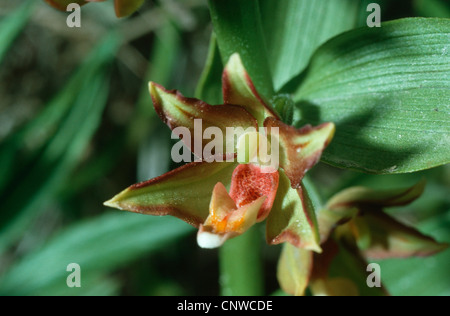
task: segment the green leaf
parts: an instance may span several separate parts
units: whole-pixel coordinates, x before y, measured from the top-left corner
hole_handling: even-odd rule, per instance
[[[53,7],[61,11],[66,11],[68,5],[72,3],[75,3],[81,5],[87,4],[90,1],[105,1],[103,0],[44,0]]]
[[[98,217],[98,218],[73,225],[56,236],[40,249],[26,256],[3,275],[0,281],[0,294],[5,295],[31,295],[90,294],[99,284],[95,285],[90,280],[106,274],[140,256],[163,247],[170,241],[185,235],[191,231],[190,226],[171,218],[160,218],[113,212]],[[71,292],[67,290],[66,279],[69,274],[66,270],[67,264],[76,263],[80,265],[81,271],[81,288],[79,292],[75,289]]]
[[[20,33],[23,29],[27,23],[33,11],[34,5],[37,1],[28,0],[18,9],[14,11],[11,15],[3,19],[0,24],[0,63],[2,62],[8,50],[16,38]]]
[[[1,149],[13,157],[12,162],[19,162],[18,166],[14,165],[10,168],[15,172],[7,176],[1,195],[4,211],[0,214],[1,220],[0,249],[6,247],[18,237],[26,227],[59,190],[77,164],[92,136],[99,126],[109,91],[108,72],[106,65],[112,61],[117,45],[117,39],[114,34],[107,37],[99,46],[87,63],[81,70],[85,70],[91,65],[90,71],[86,77],[76,76],[68,85],[76,90],[66,89],[49,107],[45,108],[41,114],[8,140]],[[30,155],[32,159],[23,163],[21,152],[28,142],[36,137],[39,144]],[[48,118],[48,124],[43,124],[39,130],[40,124],[44,122],[44,118]],[[37,134],[43,131],[44,135],[39,138]],[[78,76],[85,72],[81,71]]]
[[[208,0],[214,29],[217,37],[217,42],[221,53],[223,65],[227,63],[229,59],[234,53],[238,53],[242,59],[244,65],[253,81],[256,88],[265,98],[270,98],[273,94],[273,88],[266,47],[259,8],[259,2],[255,1],[229,0],[225,1],[219,0]]]
[[[355,27],[357,22],[358,12],[366,9],[361,7],[360,1],[348,0],[274,0],[260,0],[261,18],[263,25],[267,46],[269,61],[273,77],[274,86],[276,92],[285,84],[304,70],[316,48],[331,38]]]
[[[207,163],[205,162],[194,162],[181,167],[154,179],[131,186],[117,195],[112,199],[104,204],[108,206],[134,212],[155,215],[172,215],[182,219],[192,225],[197,227],[205,221],[209,214],[209,206],[215,185],[220,181],[228,190],[230,186],[232,174],[238,163],[218,162]]]
[[[224,67],[221,58],[219,50],[217,43],[217,39],[215,34],[213,31],[210,41],[208,55],[206,63],[200,79],[196,88],[195,97],[204,101],[210,104],[219,104],[223,102],[222,91],[222,76]]]
[[[313,57],[304,81],[295,96],[301,116],[300,125],[304,122],[315,123],[326,121],[336,122],[337,132],[334,140],[323,156],[323,161],[339,167],[354,169],[370,173],[397,173],[412,172],[445,164],[450,162],[450,112],[448,100],[450,99],[450,48],[448,42],[450,30],[450,19],[435,19],[413,18],[389,22],[376,29],[363,28],[340,35],[322,46]]]
[[[415,11],[419,14],[428,17],[450,18],[450,5],[448,1],[442,0],[414,0],[413,3]]]
[[[266,235],[267,243],[272,244],[278,244],[284,242],[289,242],[298,247],[319,252],[321,251],[319,244],[319,238],[314,206],[304,186],[301,186],[297,189],[293,189],[288,178],[282,170],[280,170],[278,191],[271,211],[267,219],[266,226]]]

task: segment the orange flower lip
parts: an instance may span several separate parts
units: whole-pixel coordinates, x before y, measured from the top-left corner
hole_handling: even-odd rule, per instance
[[[267,173],[263,173],[260,167],[252,164],[242,164],[237,167],[233,173],[230,191],[230,195],[238,207],[249,204],[262,196],[266,196],[266,199],[261,208],[258,214],[257,221],[259,222],[265,219],[268,215],[275,199],[279,181],[279,172]]]
[[[255,165],[250,164],[244,165],[242,164],[237,166],[232,175],[230,194],[228,194],[225,187],[219,182],[214,188],[210,206],[210,212],[208,217],[201,226],[199,231],[197,240],[199,245],[204,248],[215,248],[219,246],[228,239],[242,234],[257,222],[264,220],[268,215],[272,207],[276,194],[279,180],[279,176],[278,172],[268,173],[263,173],[260,167]]]

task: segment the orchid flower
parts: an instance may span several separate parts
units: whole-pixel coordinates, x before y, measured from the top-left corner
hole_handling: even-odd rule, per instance
[[[256,223],[266,220],[266,239],[269,244],[277,244],[287,241],[297,247],[320,252],[319,235],[316,218],[302,180],[306,172],[318,162],[322,153],[334,135],[335,127],[333,123],[325,123],[316,127],[308,126],[298,129],[283,123],[279,116],[257,91],[238,54],[233,54],[224,70],[222,79],[224,104],[212,106],[200,100],[185,97],[175,90],[167,90],[156,83],[150,82],[150,92],[156,111],[161,118],[195,155],[197,160],[156,178],[131,186],[104,204],[127,211],[153,215],[173,215],[198,228],[198,245],[205,248],[219,247],[228,239],[241,235]],[[265,156],[260,152],[261,147],[268,147],[278,153],[278,165],[272,169],[265,165]],[[239,137],[231,136],[226,131],[231,128],[243,130]],[[211,151],[211,129],[220,132],[214,134],[216,146]],[[208,148],[213,156],[203,155]],[[274,150],[272,144],[278,144]]]
[[[144,1],[145,0],[115,0],[115,9],[117,17],[125,17],[130,15],[140,8]],[[90,2],[102,2],[106,0],[44,0],[48,3],[55,8],[62,11],[66,11],[69,4],[74,3],[81,5],[86,4]]]
[[[435,254],[446,249],[449,245],[435,241],[432,237],[424,235],[414,228],[406,225],[384,212],[384,208],[407,205],[417,199],[423,192],[425,184],[423,180],[410,188],[394,190],[374,190],[363,187],[353,187],[336,194],[318,214],[318,218],[323,252],[319,254],[307,250],[285,245],[280,258],[278,269],[278,280],[284,291],[293,295],[303,295],[308,285],[313,295],[342,296],[371,295],[386,295],[387,293],[383,286],[370,288],[366,284],[368,260],[376,260],[394,258],[423,257]]]

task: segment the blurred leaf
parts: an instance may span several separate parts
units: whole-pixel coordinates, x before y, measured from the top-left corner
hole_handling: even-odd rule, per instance
[[[147,136],[155,131],[156,127],[153,123],[158,118],[149,93],[148,82],[152,81],[168,87],[175,74],[177,74],[176,69],[181,49],[181,38],[179,32],[169,20],[161,26],[161,28],[155,31],[155,39],[153,45],[145,79],[140,92],[136,110],[132,119],[133,124],[129,125],[129,138],[128,143],[135,144],[145,140]],[[161,124],[155,124],[160,128]]]
[[[26,256],[0,279],[0,295],[34,295],[45,294],[49,295],[70,294],[91,294],[93,290],[92,286],[101,286],[89,282],[89,278],[106,274],[145,254],[167,246],[167,243],[190,232],[193,228],[178,220],[171,218],[163,218],[115,212],[111,212],[94,219],[76,224],[66,229],[51,240],[42,248]],[[73,293],[67,290],[66,279],[70,273],[65,271],[69,263],[78,263],[81,268],[81,289],[73,289]],[[85,284],[84,276],[89,277]]]
[[[357,288],[358,295],[363,296],[383,296],[386,294],[384,288],[373,287],[373,288],[368,287],[366,282],[369,275],[367,271],[368,262],[359,254],[357,250],[347,246],[341,243],[339,246],[339,250],[336,256],[330,264],[328,278],[338,280],[346,279],[352,282]],[[343,291],[349,289],[344,286]],[[381,270],[381,274],[383,277],[383,270]],[[321,255],[316,255],[317,257]]]
[[[53,7],[61,11],[66,11],[69,4],[74,3],[81,5],[87,4],[90,1],[105,1],[103,0],[44,0]]]
[[[49,118],[49,124],[54,124],[55,132],[46,137],[46,143],[35,152],[35,160],[25,165],[21,165],[17,173],[13,174],[12,180],[5,186],[1,196],[3,209],[0,215],[1,220],[0,249],[4,249],[17,238],[34,217],[68,179],[71,172],[78,162],[96,129],[99,125],[109,92],[108,72],[104,65],[112,61],[117,45],[117,39],[113,36],[109,36],[99,47],[96,53],[109,52],[101,55],[102,59],[91,59],[91,72],[88,76],[80,77],[69,85],[76,83],[77,90],[66,90],[63,100],[69,104],[57,102],[48,108],[44,109],[43,113],[12,138],[6,145],[15,148],[23,148],[24,136],[36,136],[31,133],[39,129],[38,121],[42,123],[45,117]],[[45,129],[49,125],[43,124],[41,129]],[[13,150],[11,154],[17,154]]]
[[[0,64],[1,64],[7,52],[10,48],[14,41],[26,25],[33,11],[34,6],[36,2],[32,0],[28,0],[19,8],[10,15],[3,19],[0,23]]]
[[[434,167],[450,162],[450,112],[448,100],[450,99],[450,59],[448,39],[450,28],[450,19],[435,19],[413,18],[384,23],[381,28],[373,29],[363,28],[346,33],[335,38],[324,45],[314,55],[304,82],[295,95],[302,120],[298,124],[331,121],[337,124],[337,132],[335,138],[323,156],[323,161],[339,167],[354,169],[371,173],[399,173],[412,172]]]
[[[265,40],[262,25],[258,1],[226,0],[228,1],[216,0],[208,0],[215,33],[217,37],[217,41],[221,54],[223,63],[226,64],[231,56],[235,53],[239,54],[245,67],[253,81],[256,88],[264,97],[269,98],[273,96],[273,88],[269,65]]]
[[[428,17],[450,18],[450,3],[445,0],[413,0],[415,11],[419,14]]]
[[[223,104],[222,87],[222,75],[224,66],[223,65],[218,47],[215,33],[212,33],[210,41],[208,55],[206,63],[200,79],[197,86],[195,97],[204,101],[209,104]]]
[[[274,0],[259,0],[261,14],[267,46],[269,62],[271,67],[275,91],[279,90],[283,85],[296,76],[306,67],[315,49],[331,38],[356,26],[358,14],[361,9],[360,1],[348,0]]]

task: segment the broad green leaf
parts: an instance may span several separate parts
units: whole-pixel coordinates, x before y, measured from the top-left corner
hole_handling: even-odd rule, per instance
[[[323,157],[323,161],[339,167],[354,169],[370,173],[404,173],[430,168],[450,162],[450,111],[448,101],[450,97],[450,49],[449,45],[450,19],[438,19],[411,18],[384,23],[381,28],[361,28],[341,35],[324,44],[313,56],[304,81],[296,93],[295,99],[298,103],[298,110],[301,114],[301,121],[297,124],[331,121],[336,123],[337,131],[335,138]]]
[[[72,226],[57,235],[41,248],[26,256],[2,276],[0,280],[0,293],[4,295],[47,295],[71,294],[67,291],[66,279],[69,274],[66,270],[67,264],[76,263],[81,266],[81,290],[88,295],[95,285],[88,281],[96,276],[104,275],[143,255],[164,247],[168,242],[185,235],[191,231],[190,226],[171,218],[160,218],[115,212],[111,212],[94,219],[79,223]],[[87,284],[84,284],[85,276]]]
[[[225,1],[219,0],[210,0],[208,1],[215,34],[222,58],[222,61],[225,65],[234,53],[238,53],[242,59],[244,65],[253,81],[257,91],[264,97],[268,98],[272,97],[273,92],[273,88],[267,53],[265,40],[262,25],[258,1],[252,1],[230,0]]]
[[[23,29],[28,21],[33,11],[35,1],[31,0],[27,0],[22,6],[0,22],[0,65],[3,60],[5,55],[12,44],[16,38],[20,33]]]
[[[308,286],[313,264],[313,252],[304,249],[298,248],[288,243],[284,243],[281,255],[279,259],[277,270],[277,278],[281,288],[286,293],[297,296],[303,296]]]
[[[301,186],[297,189],[293,189],[288,178],[282,170],[280,170],[278,191],[271,211],[267,219],[266,226],[266,235],[267,243],[272,244],[278,244],[284,242],[289,242],[297,247],[320,252],[319,233],[315,213],[314,206],[310,199],[304,186]]]
[[[273,77],[274,86],[276,92],[285,84],[304,70],[316,48],[331,38],[355,27],[359,11],[366,10],[361,5],[360,1],[348,0],[259,0],[262,22],[267,45],[268,57]]]
[[[214,187],[219,181],[229,190],[232,174],[238,163],[218,162],[207,163],[205,162],[193,162],[154,179],[131,186],[117,195],[112,199],[105,203],[105,205],[128,211],[153,215],[173,215],[183,220],[196,227],[203,223],[209,215],[209,206]]]

